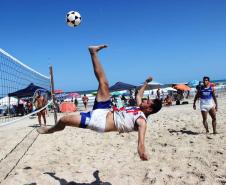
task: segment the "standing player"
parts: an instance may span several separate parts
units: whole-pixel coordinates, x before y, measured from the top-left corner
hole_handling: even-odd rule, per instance
[[[203,120],[203,124],[207,134],[209,131],[207,121],[207,114],[209,113],[212,119],[213,134],[216,134],[216,112],[218,108],[217,100],[215,95],[215,91],[213,87],[211,86],[209,77],[205,76],[204,78],[203,76],[203,83],[204,85],[197,89],[197,92],[195,97],[194,100],[193,107],[195,111],[196,109],[196,102],[199,97],[200,99],[200,107]]]

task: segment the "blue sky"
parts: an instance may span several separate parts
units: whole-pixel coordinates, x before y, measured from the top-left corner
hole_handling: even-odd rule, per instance
[[[53,64],[55,84],[55,89],[62,89],[66,91],[97,89],[97,82],[94,76],[90,59],[87,48],[90,45],[106,43],[110,47],[100,53],[100,58],[110,84],[111,85],[118,81],[134,84],[138,84],[144,80],[148,75],[152,75],[156,81],[164,83],[188,81],[195,79],[201,79],[203,75],[207,75],[214,79],[226,79],[226,1],[222,0],[112,0],[40,0],[36,1],[32,0],[0,0],[0,47],[26,64],[44,75],[48,75],[49,71],[48,65]],[[71,10],[79,11],[83,19],[81,25],[75,28],[67,26],[65,20],[66,13]]]

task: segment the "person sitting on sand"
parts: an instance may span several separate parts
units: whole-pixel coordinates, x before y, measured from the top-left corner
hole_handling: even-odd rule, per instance
[[[92,112],[82,112],[77,115],[68,115],[61,118],[57,123],[57,124],[51,127],[46,127],[38,128],[37,131],[41,134],[47,134],[62,130],[67,126],[71,126],[85,128],[89,128],[96,131],[103,132],[117,131],[121,132],[125,132],[138,131],[138,154],[142,160],[148,160],[148,155],[145,148],[145,136],[147,125],[147,121],[146,117],[150,115],[159,111],[162,107],[162,103],[159,99],[151,100],[142,103],[142,99],[144,91],[148,84],[148,82],[152,81],[151,77],[147,78],[143,85],[139,91],[136,96],[137,105],[140,107],[131,107],[128,109],[119,110],[115,111],[111,111],[110,106],[110,98],[109,85],[107,80],[103,69],[100,63],[97,55],[100,50],[107,47],[107,45],[100,45],[98,46],[93,46],[89,47],[89,51],[91,56],[94,73],[99,83],[98,89],[96,97],[93,108]]]
[[[216,134],[216,112],[218,108],[217,101],[215,94],[215,91],[213,87],[211,87],[209,77],[205,76],[204,78],[203,76],[203,83],[204,85],[197,89],[197,92],[195,97],[194,100],[193,107],[195,111],[196,109],[196,102],[199,97],[200,99],[200,107],[203,120],[203,124],[205,129],[206,129],[206,133],[210,133],[209,132],[207,121],[207,114],[209,113],[212,119],[213,134]]]
[[[170,95],[167,95],[165,99],[164,100],[164,105],[169,106],[173,105],[172,104],[172,97],[171,99]]]

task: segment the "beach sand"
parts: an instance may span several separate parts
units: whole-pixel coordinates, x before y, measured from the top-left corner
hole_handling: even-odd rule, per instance
[[[15,124],[0,128],[0,185],[96,185],[100,184],[111,185],[178,185],[182,184],[213,185],[217,184],[220,185],[226,184],[226,98],[219,98],[219,110],[217,113],[217,129],[219,134],[215,135],[211,134],[206,135],[202,124],[201,115],[199,109],[195,111],[192,108],[192,104],[165,107],[157,114],[150,116],[146,137],[146,148],[150,156],[150,161],[141,161],[137,152],[137,132],[120,134],[116,132],[100,134],[90,130],[70,127],[60,132],[48,135],[40,135],[36,132],[37,120],[37,116],[33,119],[28,118]],[[48,125],[53,124],[53,116],[51,113],[47,119]],[[210,116],[208,122],[211,133],[212,131]]]

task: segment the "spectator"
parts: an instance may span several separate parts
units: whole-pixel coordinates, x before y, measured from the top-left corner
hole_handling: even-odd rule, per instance
[[[172,99],[168,94],[164,100],[164,105],[169,106],[173,105],[172,104]]]
[[[36,110],[38,110],[44,107],[47,103],[47,100],[43,97],[45,96],[42,96],[40,91],[37,91],[36,96],[34,103],[36,106]],[[42,125],[41,122],[41,117],[43,117],[44,122],[44,126],[46,126],[46,109],[45,109],[41,110],[41,111],[37,113],[38,117],[38,121],[40,126]]]
[[[85,109],[86,110],[87,110],[87,106],[89,99],[86,95],[85,93],[82,99]]]

